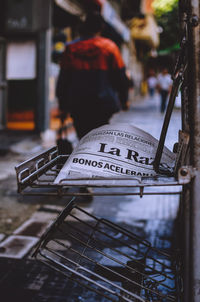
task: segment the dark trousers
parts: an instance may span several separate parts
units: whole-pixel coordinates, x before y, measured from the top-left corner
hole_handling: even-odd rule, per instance
[[[163,113],[164,112],[166,108],[166,104],[168,95],[168,90],[162,90],[160,91],[161,101],[160,112]]]
[[[76,130],[78,138],[80,139],[90,131],[94,129],[109,123],[109,119],[110,119],[112,115],[111,114],[101,113],[100,111],[98,115],[91,112],[90,114],[81,112],[83,113],[81,114],[74,114],[73,116],[74,126]]]
[[[154,96],[155,92],[155,88],[149,88],[149,94],[152,98]]]

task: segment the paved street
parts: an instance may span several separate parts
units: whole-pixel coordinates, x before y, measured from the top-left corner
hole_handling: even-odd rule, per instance
[[[57,273],[50,272],[47,279],[48,269],[35,264],[34,269],[31,265],[30,251],[48,225],[56,218],[58,214],[66,205],[70,198],[48,197],[23,197],[16,193],[17,187],[14,166],[28,158],[37,154],[49,146],[54,143],[55,136],[50,131],[49,136],[46,140],[35,137],[32,138],[25,136],[19,141],[14,141],[8,148],[8,152],[0,157],[0,193],[1,197],[0,202],[0,213],[1,217],[0,230],[2,241],[0,249],[0,259],[6,259],[5,269],[10,267],[10,274],[0,284],[0,288],[4,287],[4,293],[7,299],[5,302],[14,301],[11,293],[8,294],[13,275],[17,278],[17,273],[23,278],[27,278],[24,286],[18,281],[18,287],[13,292],[20,297],[21,301],[35,301],[39,302],[46,301],[64,301],[70,302],[77,301],[87,301],[96,302],[97,300],[79,295],[79,290],[77,287],[74,292],[69,291],[69,282],[60,291],[60,296],[56,279],[63,283],[63,278]],[[144,237],[159,248],[161,238],[167,238],[170,247],[174,245],[176,234],[174,230],[174,222],[177,215],[179,204],[179,196],[167,194],[165,195],[148,195],[143,197],[126,195],[122,196],[97,196],[93,198],[92,202],[84,202],[81,198],[77,200],[77,205],[96,216],[106,218],[115,222],[115,223],[125,225],[138,235]],[[132,124],[144,130],[159,139],[164,116],[159,111],[159,99],[157,95],[154,99],[146,98],[133,103],[128,111],[117,114],[112,118],[111,123],[119,122]],[[176,108],[173,113],[168,132],[165,145],[171,150],[174,144],[178,139],[178,131],[181,127],[180,111]],[[23,236],[28,240],[24,250],[17,255],[16,250],[12,250],[12,244],[9,245],[9,238],[13,239],[16,236]],[[17,261],[23,261],[24,267],[24,271],[19,268],[18,262],[13,262],[13,258]],[[48,288],[51,284],[51,300],[45,288],[49,281]],[[27,274],[26,266],[31,268],[34,271],[32,276]],[[173,191],[171,187],[159,188],[168,192]],[[7,251],[4,244],[5,240],[8,240],[7,247]],[[25,294],[26,300],[22,300],[22,293]],[[33,225],[37,223],[37,227],[34,231]],[[67,297],[62,293],[68,291]],[[42,269],[44,274],[42,279]]]

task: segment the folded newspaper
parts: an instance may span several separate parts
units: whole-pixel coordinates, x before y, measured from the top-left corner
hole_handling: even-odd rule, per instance
[[[53,183],[58,184],[68,179],[91,178],[99,177],[97,178],[136,177],[153,176],[157,175],[153,168],[153,163],[158,144],[158,140],[146,132],[132,125],[122,123],[124,124],[111,124],[102,126],[91,131],[83,137],[68,159]],[[164,147],[161,163],[165,168],[173,168],[175,160],[175,154],[171,152],[168,148]]]

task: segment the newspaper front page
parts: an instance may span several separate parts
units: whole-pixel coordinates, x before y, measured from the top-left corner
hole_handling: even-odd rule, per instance
[[[126,124],[111,124],[102,126],[91,131],[82,138],[77,146],[72,153],[56,178],[54,183],[58,184],[68,179],[89,178],[93,178],[128,177],[156,176],[156,173],[153,168],[153,163],[158,144],[158,140],[146,132],[132,125]],[[171,152],[168,148],[164,147],[161,164],[166,167],[173,167],[175,159],[175,154]]]

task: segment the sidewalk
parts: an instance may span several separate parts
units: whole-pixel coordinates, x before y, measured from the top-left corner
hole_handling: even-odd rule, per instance
[[[1,216],[3,217],[4,225],[1,230],[3,242],[13,236],[20,242],[21,238],[26,241],[25,249],[21,251],[21,257],[19,251],[15,249],[14,252],[9,247],[10,256],[5,258],[5,251],[1,245],[0,250],[0,289],[3,294],[4,302],[12,302],[19,298],[19,301],[41,302],[45,301],[60,302],[73,302],[77,301],[92,302],[103,302],[108,300],[94,298],[93,294],[89,293],[85,290],[71,282],[67,281],[65,277],[30,258],[30,254],[34,245],[39,239],[44,230],[57,216],[60,211],[64,208],[69,200],[69,198],[39,197],[21,197],[16,192],[16,183],[14,165],[45,149],[41,142],[41,138],[34,138],[24,137],[19,143],[16,138],[10,145],[8,154],[0,157],[0,166],[5,168],[6,171],[9,167],[10,174],[3,178],[0,187],[0,193],[2,197],[0,204]],[[178,195],[170,195],[146,195],[141,198],[138,196],[94,196],[92,203],[83,203],[77,199],[77,204],[89,213],[113,221],[118,224],[123,224],[132,232],[150,241],[155,247],[169,250],[177,245],[175,223],[179,206],[179,199]],[[146,99],[133,104],[128,112],[121,112],[112,117],[111,123],[120,122],[132,124],[148,132],[156,138],[159,139],[164,116],[159,113],[159,99]],[[166,140],[166,145],[171,151],[174,143],[178,141],[178,131],[180,128],[180,111],[176,110],[173,113]],[[172,189],[166,188],[167,192]]]

